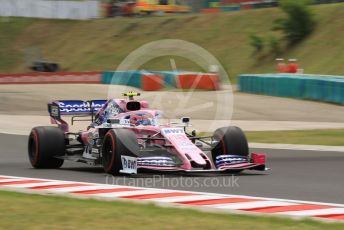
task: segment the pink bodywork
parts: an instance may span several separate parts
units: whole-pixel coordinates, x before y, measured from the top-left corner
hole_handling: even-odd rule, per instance
[[[207,169],[216,169],[211,159],[187,137],[182,128],[169,125],[150,125],[146,126],[140,125],[138,126],[128,126],[122,127],[132,130],[138,138],[150,135],[159,138],[165,138],[166,141],[160,140],[153,140],[157,144],[165,144],[168,148],[170,152],[178,156],[182,163],[181,167],[167,167],[143,166],[140,168],[170,171],[179,171],[192,170],[193,168],[191,164],[192,161],[198,165],[210,167]],[[218,171],[249,169],[261,166],[265,166],[265,154],[252,153],[251,158],[251,162],[232,165],[223,166],[217,169]],[[149,105],[147,101],[139,101],[142,109],[138,111],[127,111],[126,106],[128,100],[120,99],[114,99],[114,100],[124,112],[112,117],[114,119],[120,119],[128,115],[134,114],[138,112],[144,112],[154,117],[161,111],[148,109]],[[89,133],[98,132],[98,128],[89,128],[88,130],[81,133],[81,139],[86,146],[88,142]],[[67,123],[61,119],[57,120],[51,119],[52,124],[57,124],[64,132],[68,132],[69,128]],[[106,107],[109,101],[108,101],[98,113],[102,113]],[[174,132],[166,132],[169,130]],[[140,139],[137,140],[140,144]]]
[[[155,125],[157,126],[150,125],[146,126],[140,125],[133,127],[127,127],[130,129],[139,137],[143,137],[149,135],[157,135],[154,137],[160,138],[165,137],[167,142],[164,145],[171,146],[170,151],[178,156],[183,163],[180,169],[187,170],[191,170],[192,168],[190,161],[193,161],[200,165],[209,165],[212,169],[213,165],[211,161],[203,151],[193,144],[183,131],[182,132],[165,134],[163,130],[167,129],[180,130],[184,130],[181,128],[177,128],[173,126],[169,125]],[[151,115],[153,117],[154,117],[161,112],[157,110],[142,109],[140,112],[144,112]],[[134,111],[130,112],[122,113],[114,117],[115,119],[119,119],[129,115],[137,113],[139,111]],[[167,167],[163,169],[166,170],[171,169],[169,170],[176,169],[173,167]],[[157,140],[156,143],[161,144],[166,141]],[[152,169],[156,167],[145,167],[143,168],[150,168]]]

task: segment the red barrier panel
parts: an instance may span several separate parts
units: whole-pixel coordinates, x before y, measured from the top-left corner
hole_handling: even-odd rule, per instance
[[[68,84],[73,83],[78,84],[76,83],[87,84],[101,84],[101,72],[48,72],[50,73],[44,72],[33,72],[31,73],[27,73],[5,74],[0,74],[0,84]]]
[[[149,74],[145,75],[142,75],[142,81],[141,86],[142,90],[147,91],[157,91],[161,89],[162,89],[163,83],[163,79],[161,75]]]
[[[209,14],[214,13],[218,13],[223,12],[222,9],[218,8],[206,8],[202,10],[202,13]]]
[[[290,73],[297,73],[297,72],[299,68],[298,64],[296,63],[289,63],[287,66],[287,72]]]
[[[217,74],[179,74],[181,75],[177,75],[177,88],[186,89],[197,89],[214,90],[218,90],[219,88],[219,79]]]

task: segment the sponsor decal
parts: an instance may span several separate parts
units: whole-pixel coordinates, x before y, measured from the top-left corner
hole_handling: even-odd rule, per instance
[[[95,112],[99,111],[104,105],[106,102],[106,100],[94,100],[92,101],[61,101],[57,102],[60,108],[60,112],[63,114],[82,113],[88,113],[92,112],[92,109]]]
[[[138,158],[137,161],[139,166],[146,166],[163,167],[176,167],[176,164],[172,158],[168,157],[140,157],[142,158]]]
[[[161,131],[161,132],[178,150],[183,152],[188,151],[196,151],[198,152],[199,150],[190,140],[185,134],[184,129],[182,128],[163,128]]]
[[[126,156],[122,155],[121,157],[122,165],[123,170],[120,170],[121,173],[132,174],[137,174],[137,158],[133,157]]]
[[[164,135],[179,134],[184,134],[184,130],[181,128],[165,128],[161,130],[161,133]]]
[[[130,120],[128,119],[121,119],[120,121],[120,125],[129,125],[130,127]]]
[[[238,155],[221,155],[216,157],[216,162],[215,162],[217,166],[224,165],[237,164],[244,163],[248,163],[248,161],[247,157]]]

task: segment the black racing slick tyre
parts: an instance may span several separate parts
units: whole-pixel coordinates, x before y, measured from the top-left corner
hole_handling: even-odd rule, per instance
[[[128,129],[110,129],[104,137],[102,147],[102,162],[104,170],[106,173],[114,175],[119,174],[122,169],[122,164],[121,155],[131,156],[135,157],[139,150],[138,142],[135,133]]]
[[[216,158],[216,157],[220,155],[235,155],[248,156],[249,154],[249,150],[248,143],[246,137],[244,133],[239,127],[231,126],[230,127],[226,127],[220,128],[215,131],[213,136],[214,140],[218,141],[218,143],[212,150],[212,156],[214,163]]]
[[[28,142],[28,153],[30,162],[33,167],[38,169],[42,168],[49,169],[60,168],[63,164],[65,160],[57,158],[56,157],[65,155],[65,137],[64,132],[60,129],[56,127],[52,127],[46,126],[48,127],[36,127],[32,129],[30,134]]]

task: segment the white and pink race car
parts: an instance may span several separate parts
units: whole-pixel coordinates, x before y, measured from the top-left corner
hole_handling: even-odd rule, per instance
[[[262,171],[266,170],[266,158],[264,154],[253,153],[249,154],[248,144],[245,135],[239,127],[226,127],[217,129],[211,136],[198,136],[195,131],[188,133],[187,129],[191,119],[184,116],[179,124],[161,124],[161,111],[150,109],[147,101],[134,100],[134,96],[139,96],[139,93],[130,92],[123,95],[129,99],[118,99],[83,101],[57,101],[47,104],[53,126],[37,127],[33,128],[29,136],[28,147],[28,153],[31,164],[34,168],[60,168],[66,160],[70,160],[96,166],[102,166],[107,174],[135,174],[144,170],[195,172],[239,172],[246,169]],[[88,126],[86,131],[82,131],[77,133],[69,132],[69,125],[62,119],[60,115],[73,115],[72,122],[89,119],[92,123]]]

